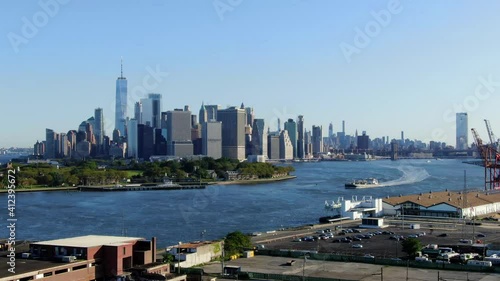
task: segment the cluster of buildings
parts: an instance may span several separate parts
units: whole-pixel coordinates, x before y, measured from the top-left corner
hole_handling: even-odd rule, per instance
[[[79,158],[98,157],[131,158],[148,160],[153,156],[189,157],[199,155],[207,156],[217,159],[223,157],[241,160],[265,161],[267,159],[282,159],[307,158],[323,151],[322,127],[313,126],[312,131],[305,130],[303,116],[298,116],[298,120],[289,119],[285,122],[283,130],[279,124],[277,131],[272,131],[265,123],[264,119],[255,118],[253,108],[242,105],[223,108],[219,105],[202,105],[196,116],[187,105],[180,109],[162,111],[162,94],[151,93],[133,105],[134,111],[131,119],[127,113],[127,80],[123,75],[123,69],[116,81],[115,127],[111,136],[106,135],[102,108],[95,109],[94,115],[81,123],[77,130],[71,130],[66,133],[57,133],[50,129],[46,129],[45,141],[36,141],[33,154],[47,159],[60,158]]]
[[[15,258],[5,257],[0,258],[5,260],[0,267],[6,269],[0,272],[0,281],[37,280],[37,279],[54,281],[83,280],[93,281],[98,280],[158,280],[187,281],[187,275],[179,273],[178,268],[185,268],[209,262],[214,260],[222,255],[223,246],[221,241],[200,241],[177,245],[168,249],[163,253],[157,253],[157,242],[155,236],[150,240],[137,237],[128,237],[92,235],[29,243],[29,249],[18,251]],[[167,253],[176,258],[173,262],[165,263],[162,256]],[[15,267],[14,272],[8,271],[9,263],[14,263]]]
[[[289,118],[281,129],[280,119],[276,130],[271,131],[270,126],[266,125],[264,119],[255,118],[253,108],[242,105],[223,108],[219,105],[206,105],[202,103],[197,116],[186,104],[185,108],[162,111],[162,94],[151,93],[133,105],[133,115],[129,117],[128,110],[127,80],[123,75],[123,69],[116,81],[115,127],[110,137],[106,134],[102,107],[95,109],[94,115],[80,124],[77,130],[71,130],[66,133],[57,133],[50,129],[46,129],[45,141],[37,141],[34,146],[34,154],[48,159],[69,157],[74,158],[100,157],[131,158],[149,160],[151,156],[191,157],[197,155],[208,156],[217,159],[223,157],[241,160],[247,159],[251,161],[306,159],[337,150],[363,152],[405,150],[432,150],[446,147],[445,143],[431,142],[430,146],[418,140],[412,141],[404,138],[404,132],[401,132],[401,140],[391,139],[387,136],[371,140],[365,130],[359,136],[357,130],[354,136],[346,134],[345,121],[342,121],[342,131],[335,133],[331,122],[328,129],[328,136],[323,137],[323,126],[312,126],[312,130],[307,130],[304,125],[304,116],[299,115],[296,120]],[[468,140],[467,113],[457,113],[457,149],[468,149]]]

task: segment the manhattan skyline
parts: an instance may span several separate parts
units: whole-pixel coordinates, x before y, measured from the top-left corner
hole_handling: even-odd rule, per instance
[[[128,117],[132,117],[133,105],[152,92],[162,94],[162,108],[169,109],[185,107],[198,108],[202,104],[238,105],[242,102],[249,107],[274,130],[277,117],[282,121],[304,115],[306,129],[311,131],[312,125],[322,125],[325,133],[331,121],[335,132],[342,131],[341,122],[346,120],[346,133],[353,135],[356,129],[372,136],[398,137],[402,130],[409,139],[436,140],[455,145],[455,112],[468,112],[470,128],[477,128],[483,139],[488,139],[483,120],[489,118],[494,132],[500,132],[500,121],[493,118],[500,100],[500,56],[497,51],[500,40],[496,38],[495,28],[500,22],[495,13],[500,4],[494,1],[420,3],[412,1],[374,1],[363,3],[316,1],[278,1],[271,3],[243,1],[228,10],[221,10],[218,2],[166,2],[154,0],[137,4],[112,1],[108,3],[66,1],[50,14],[37,2],[22,4],[13,2],[3,3],[0,13],[5,20],[0,32],[4,36],[0,43],[3,65],[0,86],[4,116],[9,116],[0,138],[0,147],[29,147],[43,136],[47,127],[57,132],[65,132],[91,116],[94,109],[102,107],[106,134],[114,127],[116,80],[120,75],[120,56],[124,59],[124,75],[128,82]],[[24,36],[25,19],[32,24],[41,11],[47,14],[48,22],[37,26],[33,36]],[[13,33],[26,39],[13,44]],[[356,52],[346,56],[345,45]],[[144,93],[135,89],[146,88]]]

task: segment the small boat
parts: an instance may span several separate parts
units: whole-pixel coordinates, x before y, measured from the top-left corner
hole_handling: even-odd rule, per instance
[[[368,178],[366,179],[361,179],[355,180],[351,182],[345,184],[345,188],[348,189],[366,188],[377,187],[379,186],[379,183],[377,179],[373,178]]]

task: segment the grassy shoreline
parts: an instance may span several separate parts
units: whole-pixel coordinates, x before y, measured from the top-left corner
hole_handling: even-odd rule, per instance
[[[277,182],[286,180],[295,179],[297,176],[285,176],[287,177],[271,178],[265,179],[243,180],[230,181],[214,182],[210,182],[206,185],[246,185],[263,184]],[[32,188],[19,188],[15,189],[15,193],[24,192],[41,192],[64,191],[78,191],[80,187],[34,187]],[[4,193],[8,193],[8,189],[0,189],[0,194]]]

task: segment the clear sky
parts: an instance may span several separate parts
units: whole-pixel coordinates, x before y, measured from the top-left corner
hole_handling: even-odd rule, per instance
[[[322,125],[326,137],[329,122],[333,122],[335,132],[340,130],[342,120],[346,120],[346,133],[366,130],[371,137],[384,136],[399,138],[401,129],[409,139],[440,140],[455,145],[454,113],[465,111],[469,112],[469,127],[477,127],[483,138],[487,139],[483,118],[490,119],[493,128],[500,137],[500,121],[497,114],[500,103],[500,1],[492,0],[474,1],[414,1],[252,0],[177,0],[106,1],[42,0],[38,1],[3,1],[0,5],[0,63],[0,87],[2,118],[0,147],[27,146],[45,138],[45,127],[66,133],[91,116],[96,108],[103,107],[108,136],[114,126],[115,82],[120,73],[120,57],[124,58],[124,75],[128,80],[130,104],[143,96],[136,90],[149,75],[147,68],[163,72],[148,91],[163,94],[163,111],[190,105],[197,115],[202,100],[207,104],[252,106],[258,118],[265,118],[272,129],[276,128],[276,118],[286,119],[303,113],[308,130],[313,125]],[[47,8],[39,3],[50,3]]]

